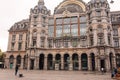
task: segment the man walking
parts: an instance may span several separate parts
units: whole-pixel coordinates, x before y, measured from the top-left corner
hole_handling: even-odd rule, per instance
[[[15,68],[15,75],[17,75],[18,70],[19,66],[18,63]]]

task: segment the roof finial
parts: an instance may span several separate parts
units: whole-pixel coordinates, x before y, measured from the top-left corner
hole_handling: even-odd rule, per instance
[[[39,0],[38,5],[44,5],[44,0]]]

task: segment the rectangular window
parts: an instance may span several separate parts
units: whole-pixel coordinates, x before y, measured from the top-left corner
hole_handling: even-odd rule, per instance
[[[119,39],[115,39],[114,42],[114,47],[119,47]]]
[[[78,18],[76,17],[71,17],[71,23],[78,23]]]
[[[101,11],[96,11],[96,16],[101,16]]]
[[[21,50],[22,46],[22,43],[18,43],[18,50]]]
[[[81,23],[80,26],[80,35],[86,35],[86,31],[87,27],[86,28],[86,23]]]
[[[49,19],[48,24],[49,25],[54,25],[54,19]]]
[[[21,41],[23,36],[21,33],[19,36],[19,41]]]
[[[56,28],[56,37],[61,37],[62,35],[62,25],[57,25]]]
[[[70,18],[64,18],[64,24],[70,24]]]
[[[56,24],[62,24],[63,23],[62,20],[64,19],[60,18],[57,18],[56,20]]]
[[[54,26],[48,26],[48,35],[49,37],[53,37],[54,35]]]
[[[15,41],[16,37],[16,35],[12,35],[12,41]]]
[[[75,24],[71,25],[71,32],[72,36],[78,36],[78,24]]]
[[[85,16],[81,16],[80,19],[80,24],[82,22],[86,22],[87,21]]]
[[[11,50],[14,50],[15,43],[11,43]]]

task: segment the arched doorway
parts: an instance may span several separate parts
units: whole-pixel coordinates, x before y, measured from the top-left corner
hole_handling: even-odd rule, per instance
[[[16,65],[22,66],[21,65],[21,56],[19,54],[16,59]]]
[[[34,59],[30,59],[30,70],[33,70],[34,68]]]
[[[109,54],[110,66],[111,71],[113,67],[113,65],[112,60],[113,62],[113,54],[111,53]]]
[[[94,53],[91,53],[90,55],[91,61],[91,65],[92,71],[95,71],[95,57]]]
[[[40,54],[39,57],[39,69],[42,70],[44,69],[44,54]]]
[[[59,70],[61,69],[61,55],[60,54],[56,54],[55,59],[55,63],[58,64]]]
[[[48,54],[47,61],[48,67],[47,65],[48,69],[49,70],[53,70],[54,69],[53,56],[52,54]]]
[[[116,67],[120,67],[120,54],[116,54]]]
[[[82,70],[88,70],[88,58],[86,53],[83,53],[81,56],[81,66]]]
[[[69,68],[70,59],[69,54],[65,54],[64,57],[64,70],[68,70]]]
[[[10,69],[12,69],[14,65],[13,66],[14,62],[14,56],[12,54],[9,58],[10,65]]]
[[[78,58],[78,53],[77,55],[76,53],[72,55],[73,68],[73,70],[78,70],[79,69],[79,65],[78,61],[79,63]]]

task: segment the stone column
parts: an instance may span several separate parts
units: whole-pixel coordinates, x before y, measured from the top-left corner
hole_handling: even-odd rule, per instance
[[[38,32],[37,37],[37,47],[40,47],[40,32]]]
[[[97,56],[95,56],[95,70],[99,70],[98,65],[99,67],[98,62],[99,60]]]
[[[37,61],[36,63],[37,58],[35,56],[34,63],[34,68],[36,71],[37,67],[36,69],[37,66],[36,65]]]
[[[61,67],[62,71],[64,68],[64,57],[65,56],[61,55]]]
[[[44,70],[47,70],[47,55],[45,53],[44,64]]]
[[[30,48],[32,44],[32,33],[30,33],[30,39],[29,37],[30,41],[29,46]]]
[[[21,60],[21,64],[20,69],[23,69],[23,63],[24,61],[22,57]]]
[[[98,71],[101,71],[100,66],[100,59],[97,60],[98,64]]]
[[[78,57],[79,63],[79,70],[81,70],[81,57],[82,56]]]
[[[55,55],[53,55],[53,69],[55,69]]]
[[[28,56],[27,66],[27,70],[30,70],[30,58]]]
[[[104,29],[104,34],[105,44],[108,45],[108,35],[106,29]]]
[[[110,62],[108,57],[105,59],[106,71],[109,71],[110,69]]]
[[[94,40],[95,38],[94,42],[94,46],[98,45],[97,44],[97,32],[95,28],[94,31]]]
[[[39,57],[37,55],[36,60],[36,68],[38,71],[39,67]]]
[[[92,62],[91,63],[91,58],[92,57],[88,56],[88,70],[91,70],[91,66]]]
[[[70,61],[69,66],[69,70],[73,70],[73,64],[72,59],[72,55],[70,55]]]

